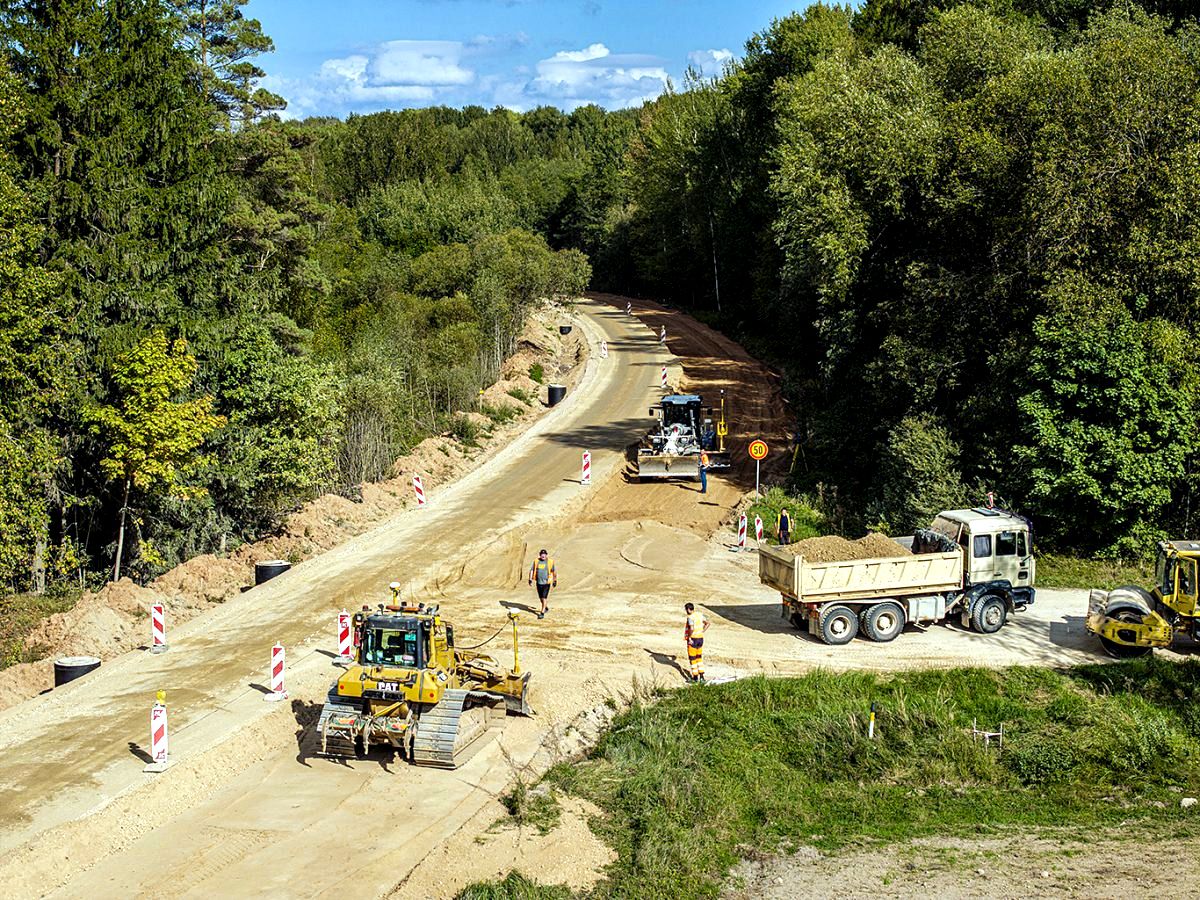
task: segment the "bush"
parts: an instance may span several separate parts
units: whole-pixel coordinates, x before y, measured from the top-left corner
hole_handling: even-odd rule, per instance
[[[532,399],[532,395],[528,392],[519,387],[514,386],[506,392],[508,395],[522,404],[529,405]]]
[[[540,363],[535,363],[530,366],[529,373],[529,377],[538,384],[542,384],[544,381],[544,368]]]
[[[497,882],[472,884],[456,895],[455,900],[570,900],[572,892],[564,886],[547,886],[539,884],[514,871],[509,873],[503,880]]]
[[[792,526],[790,540],[794,541],[829,533],[828,523],[823,514],[816,509],[809,498],[788,495],[781,487],[770,487],[762,497],[751,505],[747,512],[749,533],[753,535],[753,524],[755,516],[761,517],[764,525],[764,537],[775,542],[779,541],[775,528],[778,515],[783,508],[787,508],[791,516]]]
[[[494,422],[502,424],[512,421],[520,415],[520,411],[515,407],[506,403],[495,405],[484,403],[481,407],[481,412]]]
[[[475,446],[482,431],[480,426],[466,415],[461,413],[453,416],[450,421],[450,433],[458,440],[466,446]]]

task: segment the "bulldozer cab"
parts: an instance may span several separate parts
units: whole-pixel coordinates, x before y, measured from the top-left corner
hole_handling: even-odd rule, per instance
[[[1197,563],[1200,556],[1200,542],[1184,541],[1165,541],[1160,543],[1156,563],[1155,593],[1164,604],[1183,616],[1195,617],[1197,613],[1198,595]]]
[[[359,616],[359,663],[365,666],[416,670],[432,668],[448,668],[453,647],[453,627],[442,622],[433,606],[428,612],[400,607],[388,607],[387,611]]]

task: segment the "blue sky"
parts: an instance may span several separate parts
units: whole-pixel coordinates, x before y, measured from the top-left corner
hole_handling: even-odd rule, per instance
[[[289,100],[288,116],[335,115],[432,104],[506,106],[522,111],[545,103],[567,109],[591,102],[610,108],[635,105],[660,93],[667,77],[677,82],[689,64],[715,75],[730,56],[740,56],[746,38],[807,2],[768,0],[444,0],[251,0],[243,12],[260,20],[277,47],[275,53],[260,60],[269,77],[264,84]]]

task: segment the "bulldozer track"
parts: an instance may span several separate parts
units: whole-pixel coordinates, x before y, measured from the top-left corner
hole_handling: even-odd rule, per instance
[[[482,736],[482,731],[469,737],[459,745],[460,725],[470,692],[456,689],[444,691],[441,702],[422,712],[418,718],[412,745],[412,760],[416,765],[446,768],[455,768],[462,762],[455,757]]]

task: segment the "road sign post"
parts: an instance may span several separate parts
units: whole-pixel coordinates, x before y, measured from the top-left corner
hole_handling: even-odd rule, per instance
[[[756,497],[760,496],[760,466],[761,460],[768,454],[768,448],[765,442],[761,440],[754,440],[749,446],[749,455],[756,461],[756,482],[755,491]]]

